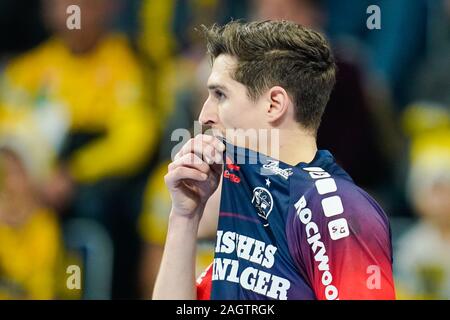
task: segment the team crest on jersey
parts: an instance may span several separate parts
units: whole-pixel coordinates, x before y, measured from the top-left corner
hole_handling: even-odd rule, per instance
[[[273,208],[273,198],[271,194],[266,188],[262,187],[257,187],[253,190],[253,194],[252,203],[255,207],[259,216],[266,220],[271,212]]]
[[[263,165],[261,174],[266,175],[274,175],[272,174],[278,175],[282,177],[286,180],[293,174],[292,169],[290,168],[283,169],[279,167],[279,161],[273,160],[268,160],[268,162]]]

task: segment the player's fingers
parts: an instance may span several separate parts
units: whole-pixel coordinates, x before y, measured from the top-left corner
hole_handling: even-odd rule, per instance
[[[217,162],[211,165],[210,164],[211,173],[212,173],[217,176],[219,176],[221,175],[223,170],[223,166],[222,166],[221,162]]]
[[[203,135],[203,141],[204,145],[206,144],[204,152],[211,160],[209,164],[215,163],[222,164],[223,162],[223,153],[225,149],[225,146],[222,141],[213,136]]]
[[[214,146],[216,152],[220,153],[224,153],[222,152],[225,151],[225,146],[223,142],[221,140],[214,136],[202,134],[201,137],[202,141],[203,141]]]
[[[219,163],[220,163],[222,158],[221,154],[212,144],[208,143],[209,144],[203,144],[203,154],[205,159],[208,164]]]
[[[222,160],[222,154],[225,149],[225,147],[223,143],[215,137],[206,135],[197,135],[196,137],[189,140],[175,156],[175,160],[189,153],[194,153],[206,162],[210,164],[213,163],[220,163]]]
[[[165,175],[164,180],[165,178],[165,182],[168,187],[175,187],[181,180],[190,179],[196,181],[205,181],[208,177],[208,175],[198,170],[191,168],[180,166],[171,171]]]
[[[199,157],[207,162],[211,161],[211,157],[210,159],[207,154],[204,154],[204,150],[205,146],[202,139],[201,135],[199,135],[195,137],[190,139],[181,149],[176,156],[175,159],[176,160],[181,157],[189,153],[194,153]]]
[[[175,161],[187,154],[189,153],[193,153],[194,145],[196,142],[194,138],[191,138],[186,142],[175,156],[174,159]],[[202,158],[202,156],[200,153],[199,157]]]

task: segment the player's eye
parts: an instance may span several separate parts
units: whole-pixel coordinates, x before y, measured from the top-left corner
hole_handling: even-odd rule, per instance
[[[215,90],[214,91],[214,96],[219,100],[221,100],[225,98],[226,97],[222,91],[217,89]]]

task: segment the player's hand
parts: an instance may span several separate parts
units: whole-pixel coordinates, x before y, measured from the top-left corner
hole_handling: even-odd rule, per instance
[[[225,147],[223,143],[215,137],[201,134],[189,140],[175,156],[174,161],[169,164],[168,168],[168,172],[165,177],[165,182],[169,190],[172,201],[172,211],[174,214],[192,217],[199,215],[200,219],[204,207],[207,201],[217,188],[220,181],[220,176],[222,172],[223,154]]]

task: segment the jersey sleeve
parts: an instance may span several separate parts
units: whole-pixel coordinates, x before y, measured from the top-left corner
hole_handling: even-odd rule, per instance
[[[384,212],[370,196],[350,182],[343,180],[339,181],[331,179],[320,184],[329,183],[333,185],[329,188],[323,185],[317,185],[304,194],[294,198],[290,208],[286,229],[289,249],[300,274],[305,278],[319,300],[378,299],[395,299],[395,294],[392,271],[392,253],[390,229],[388,220]]]

